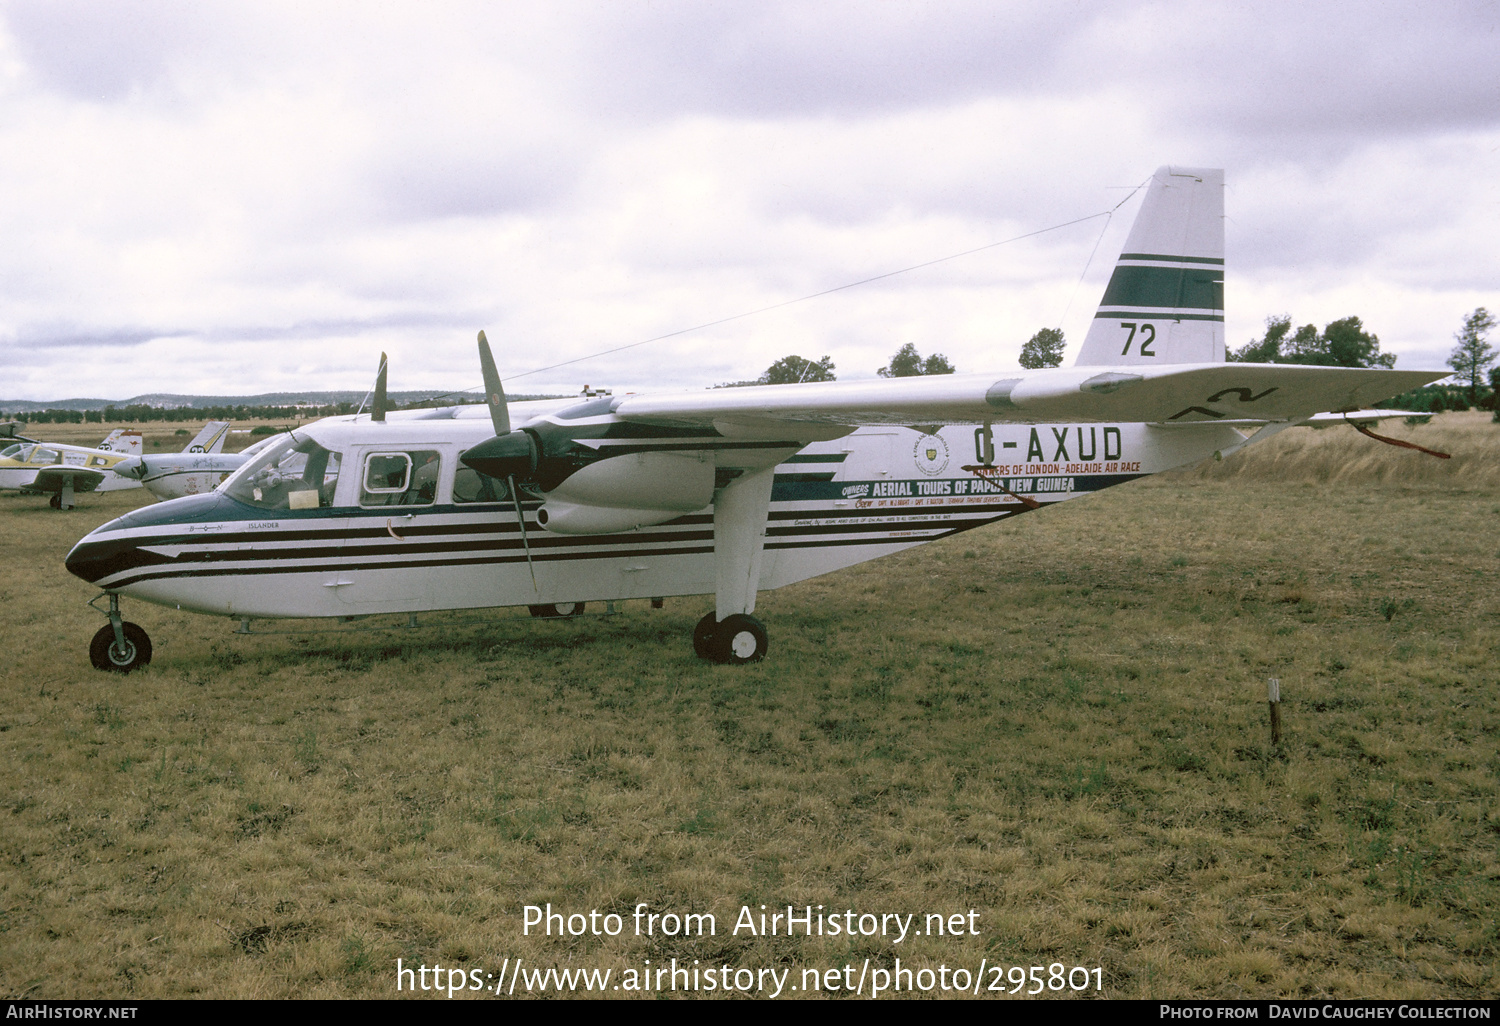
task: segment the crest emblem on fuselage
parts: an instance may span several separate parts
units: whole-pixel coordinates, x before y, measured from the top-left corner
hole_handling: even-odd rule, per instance
[[[919,437],[913,451],[916,468],[924,476],[939,476],[947,467],[950,458],[948,446],[938,434],[924,434]]]

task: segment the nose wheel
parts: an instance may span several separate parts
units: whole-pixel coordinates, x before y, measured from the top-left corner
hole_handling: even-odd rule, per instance
[[[90,645],[90,659],[95,668],[102,671],[128,673],[149,663],[152,655],[152,645],[146,632],[137,624],[123,621],[120,625],[124,645],[117,643],[115,626],[108,623],[95,634]]]
[[[709,661],[731,665],[741,665],[762,660],[768,648],[768,637],[764,624],[756,618],[747,614],[733,614],[718,622],[714,613],[709,613],[700,620],[693,630],[693,648],[699,657]]]
[[[118,595],[111,593],[107,615],[110,621],[95,634],[90,644],[90,659],[96,669],[109,672],[128,673],[149,663],[152,656],[152,645],[146,632],[137,624],[123,621],[120,613]]]

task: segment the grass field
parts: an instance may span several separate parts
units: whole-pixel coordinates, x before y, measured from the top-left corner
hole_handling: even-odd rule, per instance
[[[1446,463],[1337,430],[1289,432],[1222,462],[1158,477],[770,594],[757,609],[772,633],[769,659],[741,669],[699,663],[686,639],[709,599],[628,604],[624,615],[541,622],[504,610],[490,626],[240,638],[223,622],[125,601],[157,645],[153,665],[125,678],[91,670],[86,642],[104,620],[83,605],[93,592],[62,569],[63,553],[90,528],[141,503],[140,491],[81,497],[77,512],[58,514],[36,497],[0,496],[6,555],[0,719],[0,991],[9,996],[390,997],[397,961],[499,974],[508,962],[622,970],[670,962],[791,970],[871,967],[1096,966],[1106,997],[1496,997],[1500,992],[1500,670],[1500,427],[1481,414],[1445,414],[1426,427],[1385,429],[1455,453]],[[962,936],[762,938],[729,933],[742,904],[893,914],[978,913]],[[549,903],[563,912],[622,914],[620,938],[522,936],[522,907]],[[714,913],[715,937],[632,937],[630,912],[643,901],[655,912]],[[1281,679],[1284,743],[1269,742],[1266,678]]]

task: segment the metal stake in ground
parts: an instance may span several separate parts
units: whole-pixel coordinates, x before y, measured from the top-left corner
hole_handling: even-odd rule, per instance
[[[1279,682],[1279,678],[1268,678],[1268,700],[1270,715],[1272,745],[1280,746],[1281,741],[1281,728]]]

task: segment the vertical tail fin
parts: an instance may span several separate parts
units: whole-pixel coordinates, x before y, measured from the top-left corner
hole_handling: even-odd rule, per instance
[[[183,453],[216,453],[221,451],[228,432],[229,422],[221,422],[209,421],[200,431],[183,449]]]
[[[1224,245],[1222,169],[1160,167],[1155,173],[1075,364],[1079,366],[1223,362],[1225,358],[1223,295]]]
[[[136,456],[143,455],[143,436],[136,429],[118,428],[112,431],[96,448],[103,451],[121,452]]]

